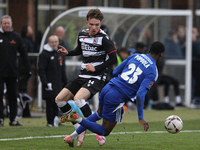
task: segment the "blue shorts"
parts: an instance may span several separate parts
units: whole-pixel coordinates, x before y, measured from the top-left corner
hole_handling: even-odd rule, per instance
[[[108,121],[113,122],[121,122],[123,113],[124,111],[123,106],[127,97],[118,90],[117,87],[109,83],[103,88],[100,94],[99,101],[99,106],[103,108],[102,115],[102,117]]]

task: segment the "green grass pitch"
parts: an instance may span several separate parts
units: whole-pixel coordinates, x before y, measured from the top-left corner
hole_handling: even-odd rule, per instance
[[[18,120],[24,125],[21,127],[10,127],[8,124],[8,118],[5,119],[5,123],[3,127],[0,127],[0,150],[64,150],[68,149],[79,150],[98,150],[102,149],[107,150],[178,150],[196,150],[200,149],[200,109],[195,109],[182,108],[168,111],[144,110],[144,119],[149,122],[150,129],[146,132],[143,131],[143,127],[139,124],[136,111],[127,112],[124,114],[122,122],[118,123],[110,135],[106,137],[107,140],[105,145],[99,146],[95,137],[93,133],[88,130],[83,144],[81,147],[77,147],[75,141],[75,148],[70,148],[65,142],[64,144],[63,138],[74,131],[74,127],[70,123],[66,123],[64,126],[54,127],[52,128],[46,127],[46,117],[38,118],[23,118]],[[164,122],[166,118],[171,115],[178,115],[183,121],[183,128],[181,132],[177,134],[171,134],[166,131],[164,127]],[[97,123],[101,123],[101,121]]]

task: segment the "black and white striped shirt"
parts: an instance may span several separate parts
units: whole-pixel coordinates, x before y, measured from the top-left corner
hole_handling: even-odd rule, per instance
[[[86,30],[82,30],[79,34],[78,39],[78,45],[75,49],[75,50],[70,51],[68,55],[70,56],[81,55],[82,53],[83,58],[83,62],[81,66],[81,73],[79,76],[79,77],[86,78],[95,78],[100,80],[105,77],[106,73],[107,67],[112,65],[112,64],[116,63],[116,50],[113,43],[108,36],[101,28],[97,34],[93,36],[89,36],[89,31],[87,28]],[[92,64],[95,68],[96,71],[94,72],[88,72],[86,69],[86,64]]]

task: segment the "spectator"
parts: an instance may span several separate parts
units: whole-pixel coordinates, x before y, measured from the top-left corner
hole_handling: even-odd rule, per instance
[[[54,34],[55,35],[59,38],[59,45],[60,45],[66,48],[67,49],[69,49],[68,45],[64,42],[63,37],[65,36],[65,32],[63,27],[61,26],[59,26],[55,29]]]
[[[10,16],[9,15],[5,15],[1,18],[0,39],[0,50],[1,48],[0,55],[0,106],[0,126],[4,126],[3,101],[3,97],[4,83],[6,84],[7,90],[7,98],[9,105],[10,110],[10,114],[9,118],[10,120],[9,125],[12,126],[23,126],[16,120],[17,110],[17,71],[18,73],[17,66],[17,52],[19,52],[21,57],[23,58],[23,64],[26,68],[24,72],[25,76],[30,76],[31,72],[30,71],[30,66],[27,54],[26,48],[21,37],[18,33],[14,32],[12,28],[12,20]]]
[[[48,43],[44,45],[44,48],[42,52],[39,56],[39,60],[38,65],[39,69],[38,71],[42,84],[42,96],[45,101],[46,99],[46,108],[47,126],[49,127],[53,127],[54,125],[54,118],[59,115],[58,114],[58,107],[55,102],[55,98],[56,96],[60,91],[67,83],[67,79],[65,69],[66,71],[65,64],[65,57],[57,52],[59,41],[58,37],[55,35],[49,36]]]
[[[143,43],[141,42],[137,42],[135,45],[136,53],[145,54],[146,54],[148,49],[147,50],[147,46]]]
[[[164,69],[165,61],[163,57],[160,61],[160,63],[156,66],[158,67],[158,71],[159,75],[158,76],[158,80],[156,82],[158,83],[154,86],[159,85],[164,85],[164,102],[169,104],[169,91],[170,85],[173,85],[174,89],[175,99],[176,106],[185,106],[182,103],[180,93],[179,85],[179,81],[175,78],[169,75],[165,75],[163,72],[163,67]]]
[[[164,42],[165,48],[165,55],[164,53],[165,58],[172,59],[183,58],[183,54],[181,48],[181,46],[178,40],[177,36],[177,32],[173,30],[172,29],[169,33],[168,39],[167,37]]]
[[[31,26],[30,25],[27,25],[23,26],[23,27],[21,31],[21,35],[24,42],[27,48],[27,52],[32,53],[34,53],[35,52],[33,38],[33,30]]]
[[[27,52],[33,53],[34,51],[34,44],[32,38],[32,36],[33,32],[31,27],[27,25],[23,27],[21,33],[22,38],[27,50]],[[30,76],[23,76],[23,73],[25,70],[26,69],[24,65],[23,67],[23,63],[22,58],[19,58],[19,81],[18,86],[19,84],[19,89],[18,89],[20,93],[27,93],[27,82]],[[34,59],[28,59],[30,60],[30,64],[32,65],[34,63]]]
[[[182,51],[184,56],[185,56],[185,50],[186,42],[185,44],[186,40],[186,37],[185,39],[186,33],[186,31],[185,26],[180,25],[178,28],[177,33],[178,39],[181,46]]]
[[[130,53],[127,48],[123,47],[118,51],[117,60],[117,66],[119,66],[119,64],[127,58],[129,58],[127,57],[131,54]]]
[[[18,95],[22,103],[27,105],[22,105],[23,110],[22,117],[31,117],[30,108],[29,109],[29,104],[32,100],[32,97],[28,94],[28,91],[34,91],[34,88],[32,87],[36,86],[36,82],[34,82],[34,77],[36,73],[35,74],[36,66],[36,58],[29,56],[29,60],[30,60],[32,76],[24,76],[23,73],[25,70],[24,65],[23,67],[23,62],[21,58],[19,58],[19,72],[18,89]],[[33,32],[32,27],[29,25],[24,25],[21,31],[21,35],[24,43],[27,49],[27,52],[30,53],[34,53],[35,51],[33,39],[32,40]],[[30,86],[27,85],[28,83],[29,80]],[[28,90],[28,88],[30,89],[32,90]]]

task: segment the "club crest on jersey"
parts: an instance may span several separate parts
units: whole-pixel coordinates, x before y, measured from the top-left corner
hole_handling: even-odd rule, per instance
[[[151,88],[153,86],[154,82],[153,82],[148,86]]]
[[[97,40],[95,39],[94,38],[93,43],[97,43]]]
[[[58,58],[60,66],[62,66],[62,60],[63,60],[61,56]]]
[[[12,44],[16,44],[17,43],[13,40],[9,42]]]

